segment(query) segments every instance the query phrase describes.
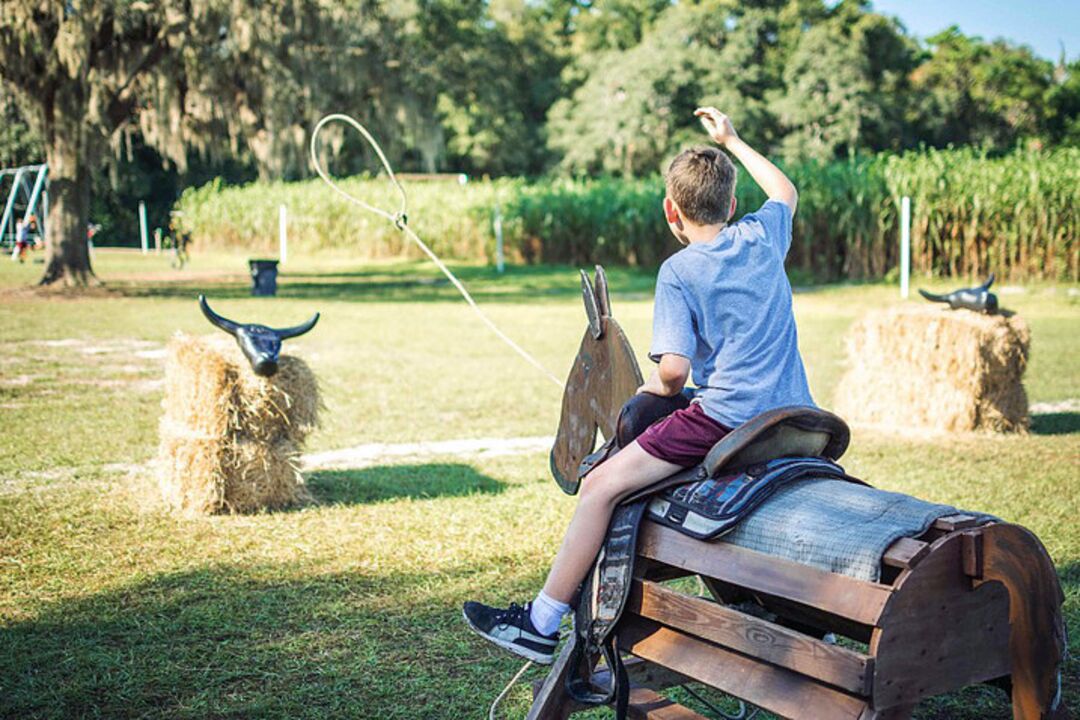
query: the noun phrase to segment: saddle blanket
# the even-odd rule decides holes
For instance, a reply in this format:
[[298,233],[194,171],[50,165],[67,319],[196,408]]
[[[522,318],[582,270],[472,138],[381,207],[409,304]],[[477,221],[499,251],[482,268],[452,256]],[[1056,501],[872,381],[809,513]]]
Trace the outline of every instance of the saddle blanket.
[[747,515],[719,541],[780,557],[824,570],[874,582],[880,579],[881,560],[886,550],[899,538],[921,536],[937,518],[962,512],[990,522],[993,516],[959,510],[951,506],[927,502],[913,497],[842,480],[822,478],[804,478],[780,488]]

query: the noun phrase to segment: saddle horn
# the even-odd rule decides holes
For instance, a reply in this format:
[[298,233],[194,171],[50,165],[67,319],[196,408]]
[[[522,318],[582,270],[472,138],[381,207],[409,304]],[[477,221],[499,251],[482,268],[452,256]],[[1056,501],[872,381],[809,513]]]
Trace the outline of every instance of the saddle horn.
[[309,320],[299,325],[288,328],[274,330],[282,340],[293,338],[304,334],[310,331],[316,325],[320,318],[320,313],[316,312]]
[[595,267],[595,273],[594,288],[597,299],[599,309],[601,317],[612,317],[612,312],[608,284],[605,271],[601,265],[597,264]]
[[200,308],[206,318],[214,325],[235,337],[240,325],[240,324],[219,315],[211,309],[204,295],[200,294],[198,298]]
[[979,289],[985,291],[989,289],[994,282],[996,278],[995,277],[995,273],[991,272],[984,284],[979,287]]
[[594,339],[599,340],[603,335],[604,330],[602,320],[602,314],[598,298],[592,283],[586,271],[582,269],[580,271],[583,299],[590,331]]

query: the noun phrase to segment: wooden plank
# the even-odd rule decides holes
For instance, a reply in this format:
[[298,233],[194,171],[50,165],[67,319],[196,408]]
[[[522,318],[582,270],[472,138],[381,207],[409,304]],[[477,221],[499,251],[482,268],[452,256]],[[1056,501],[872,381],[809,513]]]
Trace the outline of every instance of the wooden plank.
[[[624,665],[631,685],[637,687],[643,687],[658,691],[690,682],[692,680],[670,669],[645,660],[641,658],[629,657],[624,660]],[[610,671],[603,665],[598,665],[592,677],[592,682],[599,687],[610,687]]]
[[861,720],[910,720],[915,704],[906,704],[899,706],[878,710],[868,708]]
[[723,542],[706,543],[647,520],[642,527],[638,551],[640,555],[725,581],[752,590],[784,598],[868,625],[875,624],[892,591],[891,587],[825,571]]
[[707,600],[686,596],[650,582],[634,582],[628,609],[640,615],[725,647],[800,673],[857,694],[868,695],[871,687],[873,659],[867,656],[718,604]]
[[1070,715],[1062,700],[1055,709],[1051,707],[1059,688],[1061,664],[1067,649],[1066,632],[1062,610],[1064,596],[1052,561],[1038,538],[1024,527],[1000,522],[983,530],[983,580],[975,592],[994,587],[1005,587],[1008,594],[1009,650],[1012,672],[1012,695],[1013,717],[1019,719],[1035,719],[1066,718]]
[[967,576],[976,580],[981,580],[983,576],[983,551],[982,532],[977,530],[963,533],[962,538],[962,555],[963,571]]
[[901,569],[910,569],[920,562],[931,550],[928,543],[910,538],[900,538],[886,550],[882,561],[884,565]]
[[619,640],[622,647],[635,655],[671,668],[687,676],[787,718],[814,720],[859,720],[868,702],[794,672],[753,659],[628,612],[620,623]]
[[[626,676],[630,678],[631,687],[659,691],[692,682],[686,675],[679,675],[676,671],[638,657],[625,657],[623,665],[626,669]],[[611,683],[611,671],[601,664],[592,676],[593,683],[599,688],[607,688]],[[581,705],[567,699],[566,711],[571,713],[589,709],[589,705]],[[544,679],[532,683],[532,697],[537,697],[543,689]]]
[[966,514],[953,514],[955,515],[944,516],[935,520],[932,526],[933,528],[947,533],[966,528],[973,527],[979,523],[979,519],[974,516]]
[[630,692],[628,710],[628,717],[637,720],[709,720],[692,710],[667,699],[654,691],[647,688],[632,688]]
[[571,700],[565,691],[565,679],[570,670],[570,660],[576,640],[576,634],[571,634],[570,638],[566,641],[559,655],[539,689],[535,693],[533,703],[527,715],[527,720],[566,720],[575,709]]
[[922,699],[1009,674],[1011,667],[1008,650],[1009,630],[1009,599],[1005,587],[998,583],[988,583],[973,590],[971,579],[963,573],[961,552],[963,544],[962,533],[952,533],[933,544],[930,554],[915,568],[899,578],[892,598],[882,614],[879,627],[872,637],[869,652],[875,659],[872,697],[874,706],[879,709],[916,702]]
[[819,637],[831,632],[862,642],[869,642],[873,631],[873,626],[854,622],[842,617],[759,592],[747,592],[744,588],[713,578],[703,577],[711,592],[719,592],[722,596],[719,601],[724,604],[734,606],[742,612],[762,617],[760,613],[754,612],[750,606],[742,606],[748,601],[758,606],[763,613],[776,615],[776,618],[765,618],[787,627]]

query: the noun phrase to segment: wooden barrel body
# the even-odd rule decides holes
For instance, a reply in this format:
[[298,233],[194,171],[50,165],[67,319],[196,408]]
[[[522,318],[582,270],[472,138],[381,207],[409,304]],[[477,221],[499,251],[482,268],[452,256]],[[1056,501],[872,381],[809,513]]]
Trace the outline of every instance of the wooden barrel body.
[[[1064,651],[1063,598],[1052,563],[1038,540],[1022,527],[1001,523],[977,525],[974,517],[959,515],[938,520],[922,538],[898,540],[884,555],[881,582],[867,582],[728,544],[701,542],[649,521],[644,524],[638,546],[639,573],[619,629],[619,647],[637,659],[629,665],[643,701],[631,713],[637,717],[696,718],[696,713],[657,699],[654,692],[689,679],[712,686],[786,718],[870,720],[907,717],[918,700],[978,683],[1011,676],[1014,718],[1066,718],[1064,707],[1051,707],[1057,691],[1059,665]],[[538,692],[530,718],[562,718],[574,710],[562,695],[563,663],[557,663]],[[699,574],[714,598],[685,595],[661,584],[664,580]],[[823,640],[828,632],[849,639],[839,643]]]

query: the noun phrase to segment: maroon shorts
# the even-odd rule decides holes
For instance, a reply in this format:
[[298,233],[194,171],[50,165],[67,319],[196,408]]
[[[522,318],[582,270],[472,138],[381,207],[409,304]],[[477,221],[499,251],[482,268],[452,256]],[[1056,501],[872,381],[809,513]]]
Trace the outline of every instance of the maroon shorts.
[[661,460],[685,467],[691,467],[701,462],[715,443],[732,431],[706,414],[699,403],[693,403],[688,408],[677,411],[657,421],[647,428],[636,440],[647,453]]

